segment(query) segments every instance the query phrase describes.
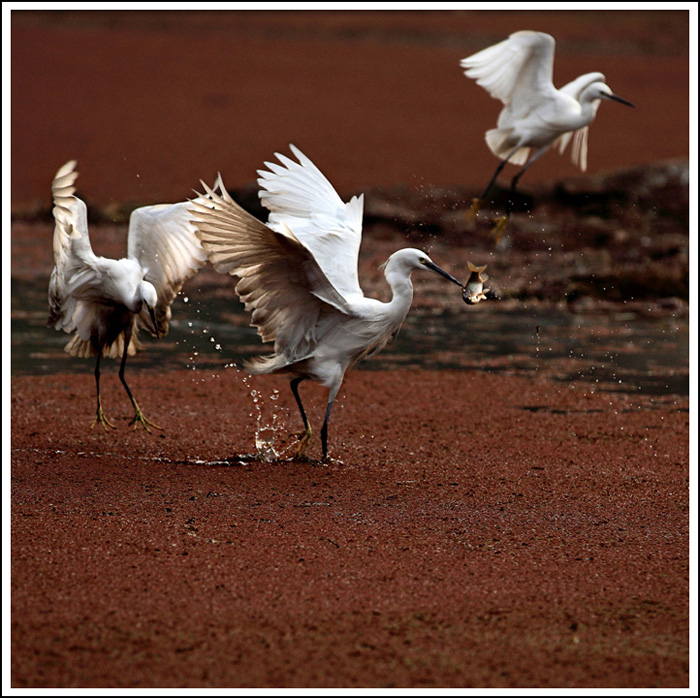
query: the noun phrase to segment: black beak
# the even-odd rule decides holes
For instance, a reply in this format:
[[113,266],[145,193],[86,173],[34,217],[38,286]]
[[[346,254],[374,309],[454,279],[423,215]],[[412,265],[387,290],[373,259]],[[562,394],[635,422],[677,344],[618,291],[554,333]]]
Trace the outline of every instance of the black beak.
[[428,261],[423,262],[425,267],[443,276],[459,286],[463,289],[463,284],[454,277],[433,263]]
[[614,94],[609,94],[611,95],[605,95],[605,97],[609,99],[620,103],[630,107],[635,107],[635,105],[628,101]]
[[148,311],[152,321],[155,332],[156,338],[159,339],[159,334],[158,325],[156,321],[155,310],[153,307],[147,305]]

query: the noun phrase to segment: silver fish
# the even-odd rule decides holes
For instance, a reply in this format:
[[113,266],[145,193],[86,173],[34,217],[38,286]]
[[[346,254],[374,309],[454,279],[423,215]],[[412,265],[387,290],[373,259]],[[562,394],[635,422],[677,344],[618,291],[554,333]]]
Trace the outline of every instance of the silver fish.
[[486,295],[490,289],[484,289],[484,283],[490,278],[483,273],[487,265],[477,267],[470,262],[467,262],[470,275],[463,288],[463,298],[466,303],[471,305],[479,303],[482,300],[486,299]]

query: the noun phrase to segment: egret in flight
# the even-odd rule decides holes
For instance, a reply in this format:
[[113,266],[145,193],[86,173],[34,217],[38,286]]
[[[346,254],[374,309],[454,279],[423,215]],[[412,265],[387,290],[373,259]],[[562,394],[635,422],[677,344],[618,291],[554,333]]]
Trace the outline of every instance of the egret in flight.
[[[506,163],[523,165],[512,180],[505,216],[497,218],[493,231],[498,242],[506,226],[518,181],[525,171],[554,144],[562,154],[573,135],[572,162],[584,172],[587,167],[588,127],[595,117],[601,99],[613,100],[629,106],[635,106],[614,94],[605,81],[605,76],[598,72],[584,74],[557,90],[552,83],[555,42],[554,38],[546,33],[530,31],[518,31],[505,40],[460,61],[467,77],[475,79],[491,96],[501,100],[504,105],[497,122],[497,128],[487,131],[486,140],[491,151],[502,160],[481,197],[473,200],[472,206],[467,215],[468,220],[473,219]],[[535,150],[530,158],[530,148]]]
[[410,275],[415,268],[434,271],[461,287],[461,283],[434,263],[427,254],[417,249],[401,249],[390,256],[383,268],[393,296],[389,303],[365,297],[358,280],[358,257],[362,234],[363,195],[344,203],[330,183],[310,159],[294,146],[289,146],[299,162],[277,153],[280,163],[265,163],[268,170],[258,170],[261,202],[271,212],[266,225],[241,208],[221,186],[221,196],[202,183],[209,198],[195,200],[192,213],[196,218],[197,234],[215,269],[238,279],[235,288],[263,342],[274,342],[273,354],[247,362],[246,369],[255,374],[286,373],[304,425],[297,453],[299,457],[305,452],[311,436],[311,428],[298,391],[299,384],[309,378],[328,389],[328,401],[321,432],[322,460],[328,460],[328,426],[331,410],[347,370],[360,360],[381,350],[401,326],[411,306],[413,291]]
[[167,334],[171,317],[171,304],[182,286],[207,260],[195,233],[188,210],[190,202],[149,206],[135,209],[130,216],[127,257],[117,260],[96,256],[89,242],[86,204],[75,196],[76,162],[71,160],[58,170],[52,185],[55,225],[53,245],[55,265],[49,283],[49,327],[75,334],[64,349],[72,355],[84,358],[96,356],[95,374],[97,393],[97,411],[92,426],[99,423],[106,431],[115,427],[103,413],[100,396],[100,361],[102,356],[121,357],[119,376],[136,412],[131,423],[135,428],[140,424],[150,433],[150,427],[161,429],[145,417],[138,405],[124,377],[127,357],[144,348],[136,336],[141,326],[157,337]]

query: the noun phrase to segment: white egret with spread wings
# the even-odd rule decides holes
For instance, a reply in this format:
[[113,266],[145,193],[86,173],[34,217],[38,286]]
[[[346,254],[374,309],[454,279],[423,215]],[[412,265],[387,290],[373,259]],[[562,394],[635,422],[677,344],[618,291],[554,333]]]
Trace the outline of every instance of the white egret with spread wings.
[[[562,154],[572,138],[572,162],[584,172],[587,167],[588,129],[596,114],[601,99],[613,100],[629,106],[634,105],[612,93],[602,72],[593,72],[582,75],[557,90],[552,83],[555,45],[555,39],[546,33],[531,31],[518,31],[505,40],[460,61],[466,75],[473,79],[493,97],[502,101],[504,106],[498,118],[497,127],[486,132],[486,140],[491,151],[502,160],[481,197],[474,200],[467,216],[469,221],[475,216],[506,163],[524,165],[513,178],[506,206],[506,215],[497,219],[493,232],[499,240],[509,219],[513,196],[520,178],[529,167],[555,144]],[[530,149],[535,150],[530,158]]]
[[117,260],[94,255],[88,233],[87,208],[84,202],[75,196],[76,162],[71,160],[58,170],[52,185],[55,226],[53,243],[55,267],[50,277],[48,326],[74,334],[65,349],[71,355],[85,358],[96,356],[95,374],[97,393],[97,411],[92,427],[99,423],[104,429],[115,428],[103,412],[100,395],[100,359],[104,356],[121,359],[119,377],[134,407],[133,426],[158,427],[143,415],[124,377],[126,358],[144,347],[137,338],[138,328],[144,328],[156,337],[167,334],[171,317],[171,305],[183,284],[206,262],[206,257],[195,234],[188,210],[190,202],[146,206],[133,211],[130,218],[127,257]]
[[192,202],[198,235],[216,271],[236,277],[236,290],[264,342],[274,342],[273,354],[252,360],[246,366],[251,373],[289,373],[291,386],[304,426],[297,455],[305,453],[312,431],[298,391],[299,382],[310,378],[329,389],[328,400],[321,432],[323,462],[328,459],[328,425],[332,407],[347,370],[359,360],[381,350],[403,323],[412,301],[411,271],[424,268],[439,273],[462,288],[461,282],[434,264],[427,254],[415,248],[401,249],[390,256],[383,269],[393,295],[388,303],[364,296],[358,277],[358,258],[362,234],[363,196],[355,197],[345,204],[327,179],[308,157],[292,145],[291,149],[299,162],[277,153],[280,163],[266,163],[268,170],[259,170],[260,199],[271,215],[266,225],[240,207],[221,185],[221,196],[203,184],[208,198]]

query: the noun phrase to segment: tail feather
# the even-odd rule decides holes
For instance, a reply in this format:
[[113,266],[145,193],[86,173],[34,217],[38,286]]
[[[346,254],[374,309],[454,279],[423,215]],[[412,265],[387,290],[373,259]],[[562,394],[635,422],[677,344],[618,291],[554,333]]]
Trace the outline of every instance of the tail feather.
[[243,366],[244,370],[254,375],[269,374],[284,368],[287,364],[283,356],[272,354],[244,361]]
[[[487,131],[485,136],[487,144],[493,153],[501,159],[506,159],[518,142],[513,140],[513,129],[509,128],[498,128]],[[524,165],[527,161],[530,151],[529,147],[524,147],[519,149],[509,158],[509,162],[516,165]]]
[[[67,344],[64,350],[72,356],[80,358],[89,358],[97,355],[97,348],[90,339],[86,340],[81,339],[80,335],[76,333]],[[103,349],[102,356],[105,357],[118,359],[123,355],[124,347],[124,335],[120,334],[118,338],[110,345],[106,345]],[[144,345],[138,339],[134,331],[131,338],[128,349],[128,355],[131,356],[144,349]]]

